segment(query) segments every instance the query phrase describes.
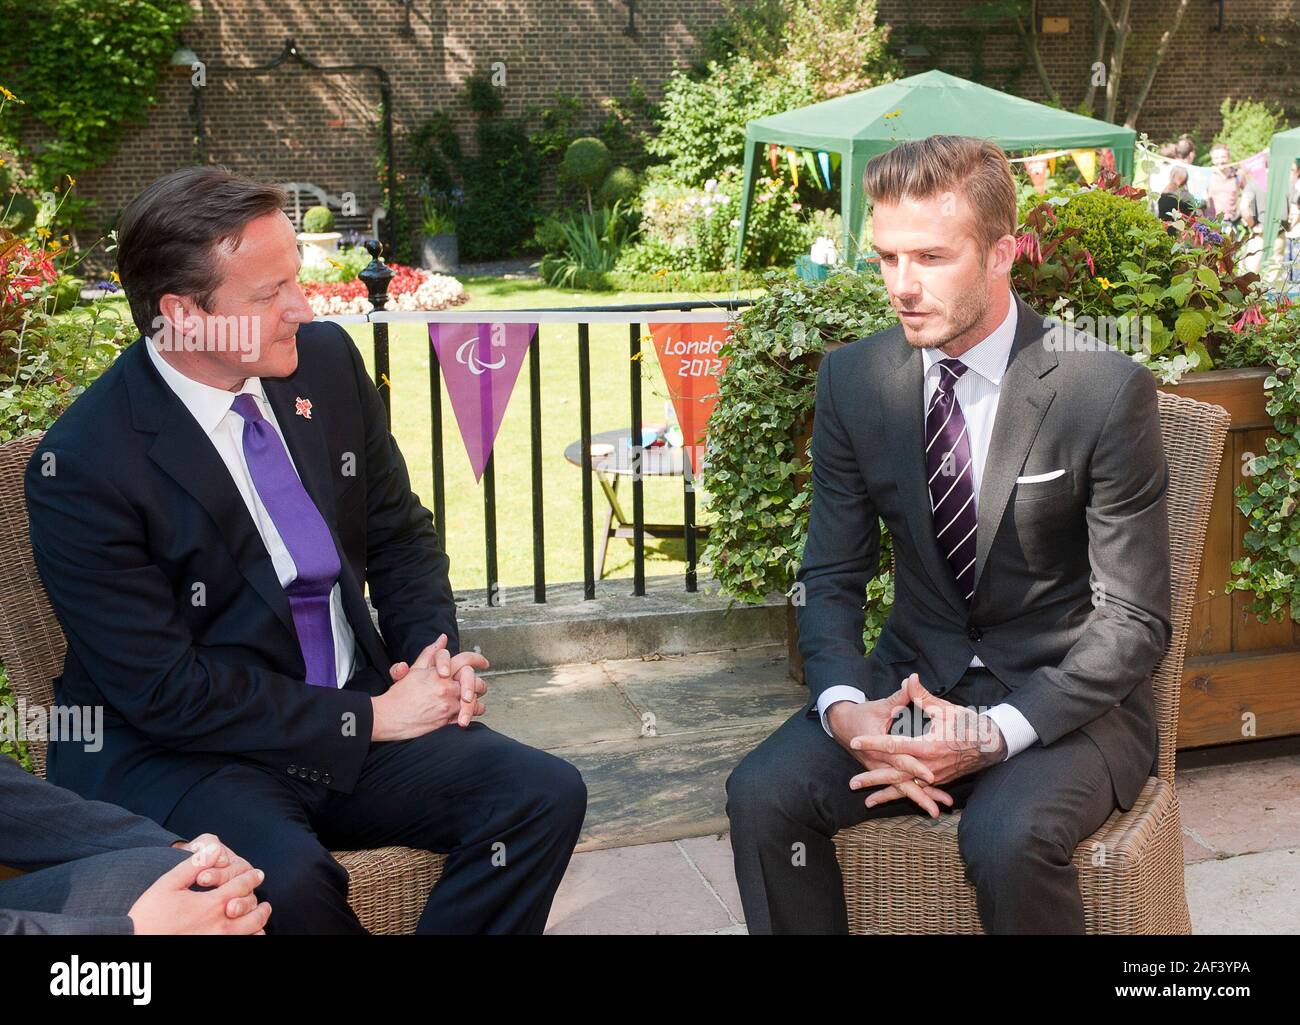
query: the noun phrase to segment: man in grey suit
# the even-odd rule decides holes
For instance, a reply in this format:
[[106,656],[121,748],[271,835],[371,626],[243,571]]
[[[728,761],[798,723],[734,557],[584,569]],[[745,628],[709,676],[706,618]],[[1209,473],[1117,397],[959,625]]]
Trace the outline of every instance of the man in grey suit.
[[207,833],[188,843],[151,821],[110,804],[88,800],[27,773],[14,760],[0,754],[0,864],[28,873],[0,881],[0,935],[61,934],[250,934],[261,933],[272,909],[253,894],[263,875]]
[[[1095,339],[1040,316],[1009,289],[1017,221],[1014,185],[1005,155],[991,142],[957,135],[902,143],[869,163],[865,179],[882,276],[901,324],[827,354],[819,370],[812,445],[813,499],[800,573],[799,639],[811,701],[741,762],[726,784],[737,875],[750,933],[847,932],[846,908],[832,838],[837,831],[878,816],[963,807],[958,843],[985,930],[996,933],[1081,933],[1085,916],[1071,855],[1117,806],[1128,810],[1155,764],[1157,741],[1150,676],[1170,637],[1170,575],[1166,496],[1168,481],[1153,374],[1121,351],[1100,351]],[[869,657],[863,643],[865,586],[879,570],[881,519],[891,532],[895,559],[895,605]]]

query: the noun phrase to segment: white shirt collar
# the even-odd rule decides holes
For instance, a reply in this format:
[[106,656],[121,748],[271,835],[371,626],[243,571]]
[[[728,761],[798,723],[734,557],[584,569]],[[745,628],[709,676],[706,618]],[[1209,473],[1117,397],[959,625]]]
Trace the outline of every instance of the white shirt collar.
[[206,433],[211,435],[230,411],[237,394],[249,393],[254,396],[264,416],[268,414],[269,407],[260,378],[256,377],[247,377],[238,392],[232,392],[196,381],[183,374],[163,358],[150,337],[145,336],[143,340],[151,360],[165,382],[178,397]]
[[[957,358],[972,370],[995,385],[999,385],[1007,367],[1015,335],[1018,317],[1017,301],[1014,292],[1009,291],[1009,308],[1003,320],[990,334]],[[924,361],[924,372],[928,375],[931,369],[947,357],[939,348],[927,348],[922,350]]]

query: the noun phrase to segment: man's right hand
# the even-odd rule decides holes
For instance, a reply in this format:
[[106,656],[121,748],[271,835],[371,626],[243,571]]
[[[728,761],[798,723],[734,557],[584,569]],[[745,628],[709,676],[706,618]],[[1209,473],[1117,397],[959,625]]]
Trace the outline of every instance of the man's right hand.
[[933,817],[939,816],[938,801],[952,807],[953,798],[939,787],[915,784],[916,778],[931,783],[934,776],[926,765],[912,756],[904,754],[893,755],[852,749],[849,745],[854,737],[868,735],[887,735],[900,709],[905,708],[909,702],[906,680],[898,690],[884,699],[859,703],[851,701],[838,701],[827,709],[827,723],[835,740],[868,770],[877,772],[877,785],[895,785]]
[[268,902],[258,902],[253,890],[263,881],[264,873],[251,867],[215,889],[195,892],[189,888],[196,884],[200,874],[210,868],[209,860],[199,851],[164,874],[139,897],[128,913],[137,935],[223,934],[228,935],[262,934],[272,909]]
[[488,669],[489,661],[478,652],[468,651],[451,657],[446,650],[446,634],[423,650],[411,667],[399,662],[389,670],[394,684],[382,695],[372,698],[373,718],[372,741],[387,741],[413,739],[455,721],[467,725],[474,715],[482,714],[484,706],[478,699],[487,690],[484,682],[475,675],[475,670]]

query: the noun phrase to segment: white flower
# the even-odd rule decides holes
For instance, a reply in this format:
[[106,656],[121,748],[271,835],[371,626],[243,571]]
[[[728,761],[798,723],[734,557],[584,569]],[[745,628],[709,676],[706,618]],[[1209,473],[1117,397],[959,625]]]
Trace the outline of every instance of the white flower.
[[706,192],[712,192],[718,187],[718,182],[716,178],[710,178],[705,182],[704,188]]

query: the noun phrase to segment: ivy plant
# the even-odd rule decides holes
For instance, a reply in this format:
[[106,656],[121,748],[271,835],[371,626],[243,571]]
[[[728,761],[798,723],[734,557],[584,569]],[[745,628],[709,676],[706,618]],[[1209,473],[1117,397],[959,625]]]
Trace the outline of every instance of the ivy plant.
[[[812,491],[808,437],[811,431],[817,367],[825,351],[875,333],[897,323],[882,281],[874,276],[839,268],[821,282],[807,283],[786,272],[770,271],[764,276],[765,294],[743,312],[722,355],[727,362],[718,383],[718,400],[709,422],[708,456],[701,482],[708,493],[712,520],[702,559],[728,595],[741,602],[757,603],[775,592],[791,594],[802,555]],[[889,539],[882,523],[881,571],[868,587],[865,637],[871,646],[892,605],[893,594]]]
[[1272,311],[1259,310],[1250,349],[1270,371],[1264,382],[1267,411],[1279,436],[1266,438],[1264,453],[1255,455],[1241,467],[1246,480],[1234,490],[1238,508],[1248,521],[1242,540],[1247,554],[1230,565],[1234,576],[1224,590],[1250,592],[1254,596],[1249,610],[1262,622],[1286,617],[1300,623],[1300,320],[1296,307],[1283,298]]

